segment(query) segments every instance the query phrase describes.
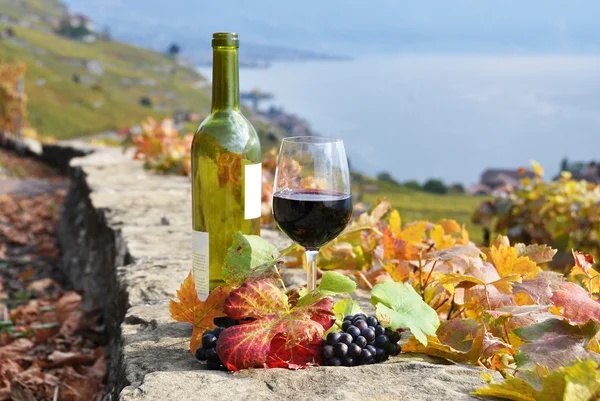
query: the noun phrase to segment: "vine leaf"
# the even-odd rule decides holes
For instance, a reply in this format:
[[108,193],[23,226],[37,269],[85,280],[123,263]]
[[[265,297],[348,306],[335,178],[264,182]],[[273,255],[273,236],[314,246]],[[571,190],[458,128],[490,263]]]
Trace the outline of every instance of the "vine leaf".
[[539,390],[523,379],[515,377],[511,377],[499,383],[493,382],[490,374],[482,375],[488,382],[488,387],[480,388],[470,394],[474,395],[496,397],[519,401],[536,401],[553,400],[578,401],[590,399],[600,387],[600,374],[597,370],[598,365],[593,361],[580,361],[568,367],[564,367],[541,378],[541,386]]
[[296,306],[302,306],[316,301],[326,296],[332,296],[353,293],[356,289],[356,283],[348,277],[340,273],[332,271],[328,271],[323,273],[322,277],[318,286],[311,292],[301,297]]
[[427,335],[433,336],[440,324],[438,316],[435,310],[428,305],[410,285],[391,281],[387,281],[384,283],[375,285],[371,293],[371,303],[376,305],[378,320],[389,321],[393,329],[402,328],[406,328],[410,329],[413,335],[423,344],[427,345]]
[[519,257],[515,248],[508,246],[492,246],[490,250],[490,255],[499,275],[502,277],[515,273],[523,275],[526,278],[534,278],[541,270],[535,263],[527,257],[523,256]]
[[212,291],[204,302],[199,300],[195,286],[194,280],[191,271],[177,292],[177,297],[179,301],[171,300],[169,306],[171,317],[175,320],[181,322],[189,323],[194,325],[190,345],[190,352],[195,353],[201,342],[202,335],[205,331],[216,327],[213,321],[216,318],[225,316],[223,306],[230,291],[229,287],[218,287]]
[[517,348],[515,360],[519,369],[533,369],[538,365],[553,371],[563,366],[571,365],[577,361],[586,359],[591,354],[585,348],[598,331],[599,327],[593,320],[584,326],[572,326],[564,320],[553,318],[532,325],[517,328],[513,332],[527,343]]
[[520,243],[514,245],[514,247],[517,251],[517,257],[528,257],[532,261],[539,264],[542,263],[546,263],[551,261],[557,252],[557,250],[550,247],[546,245],[541,245],[535,244],[527,245]]
[[591,319],[600,324],[600,303],[592,300],[584,289],[575,283],[568,282],[561,285],[559,290],[555,291],[551,299],[555,306],[563,307],[561,313],[572,325],[584,325]]
[[274,255],[276,251],[276,247],[257,235],[246,235],[238,232],[233,235],[233,242],[225,257],[223,267],[223,278],[225,282],[236,288],[246,282],[253,281],[267,277],[274,273],[273,268],[276,262]]
[[579,274],[583,274],[589,278],[595,277],[595,270],[591,267],[595,262],[593,255],[586,254],[582,252],[571,250],[575,261],[576,266],[572,269],[572,274],[576,275]]
[[[289,306],[287,296],[268,279],[255,282],[247,283],[232,291],[225,303],[223,308],[229,318],[236,319],[252,319],[244,323],[227,328],[221,333],[217,346],[217,352],[223,363],[230,370],[235,371],[246,368],[289,365],[288,367],[297,368],[307,364],[307,353],[312,343],[318,340],[333,323],[333,300],[327,297],[306,305],[293,307]],[[318,354],[313,356],[318,363]]]

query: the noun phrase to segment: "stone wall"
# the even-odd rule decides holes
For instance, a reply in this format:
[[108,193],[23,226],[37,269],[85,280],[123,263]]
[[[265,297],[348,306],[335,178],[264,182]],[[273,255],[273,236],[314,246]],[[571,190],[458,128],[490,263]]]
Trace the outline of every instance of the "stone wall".
[[[71,184],[62,209],[58,233],[63,255],[63,267],[76,288],[84,291],[86,307],[101,306],[105,313],[105,322],[110,341],[106,351],[109,358],[109,382],[113,400],[231,400],[241,396],[246,400],[339,400],[352,399],[405,400],[471,399],[469,392],[485,383],[480,377],[481,369],[443,364],[438,360],[416,355],[401,355],[391,363],[350,368],[320,367],[295,372],[280,369],[250,370],[234,374],[207,370],[188,351],[191,325],[173,321],[169,316],[168,303],[190,270],[191,216],[190,182],[188,178],[153,174],[144,170],[139,162],[115,148],[95,148],[93,153],[67,160]],[[273,230],[263,230],[263,236],[280,247],[287,246],[288,240]],[[303,283],[303,271],[286,271],[285,278],[290,283]],[[60,144],[73,149],[84,148],[81,143]],[[55,149],[55,159],[64,160],[59,149]]]

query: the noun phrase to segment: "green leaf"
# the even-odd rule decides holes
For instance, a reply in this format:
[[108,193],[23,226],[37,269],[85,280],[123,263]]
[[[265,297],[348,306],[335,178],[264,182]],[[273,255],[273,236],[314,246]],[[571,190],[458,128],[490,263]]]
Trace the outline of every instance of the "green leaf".
[[296,305],[300,306],[314,302],[317,300],[326,296],[333,296],[343,294],[348,294],[354,292],[356,289],[356,283],[346,276],[337,272],[329,271],[323,273],[320,283],[313,291],[301,297]]
[[391,319],[391,326],[393,329],[402,328],[408,328],[419,342],[427,346],[427,335],[435,336],[436,331],[440,324],[436,311],[426,304],[416,291],[408,284],[390,281],[384,283],[375,285],[371,294],[371,303],[376,305],[377,315],[381,320]]
[[507,379],[499,383],[494,383],[488,380],[488,387],[478,389],[471,394],[475,395],[496,397],[520,401],[538,401],[553,400],[576,401],[585,401],[591,399],[596,392],[600,389],[600,374],[597,369],[599,365],[593,361],[580,361],[571,366],[565,367],[553,372],[546,376],[541,378],[542,388],[538,391],[525,381],[519,378],[513,377]]
[[246,282],[259,280],[271,275],[272,269],[276,262],[274,255],[276,251],[276,247],[259,236],[251,235],[245,235],[239,232],[234,234],[232,246],[228,250],[224,261],[223,270],[223,279],[231,286],[238,287]]
[[336,316],[339,320],[343,320],[344,317],[348,315],[354,315],[363,312],[358,302],[350,298],[346,298],[339,301],[335,303],[334,308],[334,312]]
[[322,294],[328,296],[332,296],[340,294],[348,294],[354,292],[356,289],[356,283],[348,277],[338,272],[329,271],[323,273],[320,283],[316,290]]

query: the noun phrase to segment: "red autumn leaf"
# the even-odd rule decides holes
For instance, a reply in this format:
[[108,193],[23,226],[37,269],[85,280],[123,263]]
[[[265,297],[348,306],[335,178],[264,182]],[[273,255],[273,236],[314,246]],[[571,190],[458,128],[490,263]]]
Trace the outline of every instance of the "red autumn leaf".
[[204,302],[199,300],[191,271],[177,292],[178,301],[171,300],[169,307],[172,318],[177,321],[188,323],[194,325],[190,346],[190,352],[195,353],[201,343],[201,339],[203,332],[216,327],[213,321],[215,318],[225,316],[223,309],[223,305],[230,291],[229,287],[219,287],[213,290]]
[[[333,302],[331,298],[323,298],[312,303],[298,307],[290,307],[286,296],[281,290],[268,280],[245,283],[242,287],[232,291],[225,303],[223,308],[228,317],[235,319],[251,318],[255,320],[225,329],[221,334],[217,346],[217,353],[226,367],[233,371],[253,367],[283,366],[296,367],[305,366],[308,362],[309,345],[319,340],[323,334],[333,323]],[[283,345],[279,340],[272,342],[277,337],[281,337]],[[303,346],[305,351],[296,347]]]
[[574,325],[581,325],[585,324],[591,319],[600,324],[600,303],[592,300],[584,289],[575,283],[568,282],[563,284],[559,290],[555,291],[552,297],[552,301],[554,305],[562,307],[562,314],[568,322]]
[[578,251],[572,250],[572,253],[577,267],[581,269],[588,278],[592,278],[594,276],[589,272],[595,262],[593,255],[583,253]]
[[319,363],[321,362],[321,338],[318,338],[314,341],[308,344],[300,344],[290,349],[286,348],[285,344],[286,340],[284,336],[278,335],[271,341],[271,351],[268,357],[266,365],[270,368],[277,368],[300,369],[305,367],[312,362]]

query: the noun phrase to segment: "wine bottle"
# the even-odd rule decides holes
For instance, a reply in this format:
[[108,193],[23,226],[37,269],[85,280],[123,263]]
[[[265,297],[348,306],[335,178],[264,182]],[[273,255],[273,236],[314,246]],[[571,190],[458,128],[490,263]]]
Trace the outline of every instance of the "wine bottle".
[[199,299],[204,301],[212,290],[223,283],[222,266],[227,250],[231,246],[234,233],[260,235],[261,196],[262,182],[261,148],[257,132],[239,110],[238,55],[239,42],[237,33],[215,33],[212,40],[213,54],[212,104],[210,115],[200,124],[194,136],[191,150],[193,223],[192,242],[192,258],[193,274]]

